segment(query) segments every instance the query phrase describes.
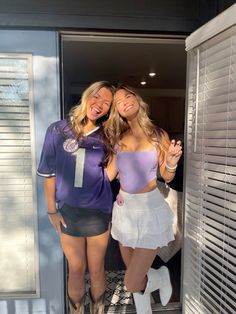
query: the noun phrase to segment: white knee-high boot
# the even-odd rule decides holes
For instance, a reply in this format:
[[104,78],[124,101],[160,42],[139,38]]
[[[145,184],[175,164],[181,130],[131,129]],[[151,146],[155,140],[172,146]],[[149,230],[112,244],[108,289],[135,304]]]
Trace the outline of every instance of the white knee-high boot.
[[145,294],[137,292],[138,293],[133,293],[134,303],[135,301],[136,313],[139,314],[152,314],[151,304],[150,299],[150,294]]
[[159,289],[161,303],[164,307],[168,303],[172,294],[172,286],[170,281],[170,277],[168,268],[165,266],[163,266],[158,269],[157,270],[152,268],[150,268],[147,274],[148,279],[146,287],[144,294],[149,294],[153,291]]
[[168,303],[172,294],[172,289],[168,268],[164,266],[163,266],[158,269],[157,270],[152,268],[150,268],[147,274],[148,279],[147,282],[146,288],[144,292],[144,293],[139,292],[137,293],[133,293],[134,300],[137,314],[152,314],[150,295],[150,293],[158,289],[159,289],[161,303],[164,307]]

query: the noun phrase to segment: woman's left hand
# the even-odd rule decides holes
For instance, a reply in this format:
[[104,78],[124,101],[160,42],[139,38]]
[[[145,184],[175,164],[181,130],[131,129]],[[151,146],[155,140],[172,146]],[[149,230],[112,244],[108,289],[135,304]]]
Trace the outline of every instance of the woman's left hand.
[[177,142],[173,139],[170,144],[169,149],[167,153],[166,160],[166,164],[170,167],[175,167],[177,164],[182,154],[182,149],[181,142],[179,139]]

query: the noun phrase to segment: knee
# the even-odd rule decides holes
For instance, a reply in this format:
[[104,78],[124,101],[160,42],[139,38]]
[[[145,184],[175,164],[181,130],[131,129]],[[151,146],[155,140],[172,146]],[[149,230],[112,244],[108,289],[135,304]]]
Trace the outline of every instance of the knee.
[[85,273],[86,267],[85,263],[83,263],[76,261],[68,261],[69,274],[70,273],[76,274],[80,275]]

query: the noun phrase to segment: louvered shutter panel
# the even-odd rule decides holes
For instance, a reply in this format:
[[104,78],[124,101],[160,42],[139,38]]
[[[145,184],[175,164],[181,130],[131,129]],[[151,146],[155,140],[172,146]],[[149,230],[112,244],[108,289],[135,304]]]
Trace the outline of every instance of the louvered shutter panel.
[[0,295],[27,295],[36,293],[37,280],[36,278],[37,268],[36,245],[37,226],[36,223],[37,219],[36,212],[34,172],[35,172],[34,160],[33,137],[33,120],[32,93],[31,60],[31,55],[6,55],[0,54],[0,239],[1,243],[0,248]]
[[184,313],[204,314],[209,313],[236,313],[236,27],[233,26],[189,51],[188,56],[188,106],[187,121],[186,156],[185,218],[184,269],[183,293],[184,301]]

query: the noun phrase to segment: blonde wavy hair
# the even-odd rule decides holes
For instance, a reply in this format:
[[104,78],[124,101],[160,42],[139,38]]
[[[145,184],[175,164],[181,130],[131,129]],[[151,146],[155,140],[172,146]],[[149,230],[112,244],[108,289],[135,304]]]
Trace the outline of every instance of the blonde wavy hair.
[[[99,81],[92,83],[83,93],[81,99],[81,101],[73,107],[70,111],[68,115],[68,122],[70,129],[72,129],[74,135],[77,139],[83,135],[83,130],[84,124],[85,126],[87,122],[86,109],[88,100],[90,97],[95,95],[100,89],[104,87],[111,91],[112,95],[114,95],[114,93],[115,89],[113,85],[107,81]],[[111,108],[110,109],[106,116],[101,118],[97,122],[97,124],[103,124],[106,119],[108,118]]]
[[137,117],[138,122],[147,138],[149,142],[158,147],[159,156],[161,165],[164,162],[166,153],[167,153],[170,143],[169,136],[164,130],[159,127],[155,126],[153,122],[149,119],[149,107],[147,103],[145,103],[141,96],[137,93],[135,89],[125,84],[121,84],[116,88],[113,100],[113,104],[110,115],[109,119],[105,122],[104,127],[104,131],[113,148],[117,144],[119,145],[120,142],[125,133],[130,129],[130,127],[126,119],[122,117],[118,112],[116,104],[115,94],[120,90],[124,90],[134,95],[139,103],[139,111]]

